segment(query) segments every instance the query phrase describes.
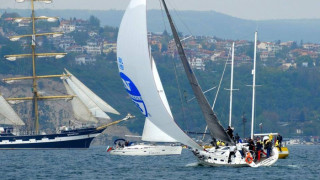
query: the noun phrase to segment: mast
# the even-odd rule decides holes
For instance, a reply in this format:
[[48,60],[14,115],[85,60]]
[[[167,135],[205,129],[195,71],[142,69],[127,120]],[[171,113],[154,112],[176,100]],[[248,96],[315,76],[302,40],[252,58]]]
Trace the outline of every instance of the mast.
[[[34,130],[36,134],[39,134],[39,121],[38,102],[39,100],[52,99],[69,99],[74,97],[73,95],[69,95],[65,96],[66,95],[54,96],[41,96],[38,92],[38,85],[37,80],[41,78],[49,78],[58,77],[71,76],[69,75],[51,75],[37,76],[36,71],[36,61],[37,57],[55,57],[58,59],[64,57],[67,53],[36,53],[36,37],[41,36],[51,36],[55,37],[60,36],[64,33],[59,32],[49,33],[41,33],[37,34],[35,24],[36,20],[46,20],[49,22],[54,22],[59,18],[55,17],[49,17],[43,16],[37,17],[35,16],[34,3],[36,2],[51,3],[51,0],[30,0],[31,4],[31,10],[32,12],[31,17],[23,17],[13,18],[14,22],[19,22],[23,20],[28,20],[32,21],[32,34],[24,35],[12,36],[8,38],[12,41],[16,41],[20,39],[20,38],[29,37],[31,38],[31,45],[32,53],[30,54],[6,55],[5,57],[7,60],[14,61],[18,58],[32,57],[32,76],[24,77],[6,78],[2,80],[6,82],[10,82],[16,80],[23,80],[32,79],[33,83],[32,84],[32,89],[33,97],[6,98],[7,101],[12,100],[33,100],[33,111],[34,115],[33,119],[34,123]],[[24,0],[20,0],[19,2],[24,2]]]
[[255,33],[254,50],[253,68],[252,72],[253,76],[252,95],[252,114],[251,131],[251,139],[253,139],[254,129],[254,125],[255,109],[255,93],[256,81],[255,83],[256,75],[256,55],[257,39],[257,30]]
[[204,116],[206,122],[210,131],[210,134],[213,139],[218,139],[223,141],[227,143],[234,144],[234,142],[225,131],[223,127],[221,125],[217,117],[211,108],[211,107],[203,93],[203,92],[193,71],[188,61],[183,48],[176,29],[174,25],[168,9],[164,0],[162,0],[163,5],[165,9],[167,17],[169,21],[170,25],[174,38],[177,49],[186,74],[195,96],[201,109]]
[[232,101],[233,93],[232,95],[233,91],[233,78],[234,62],[234,47],[235,43],[233,41],[232,48],[232,54],[231,69],[231,75],[230,90],[230,101],[229,116],[229,125],[231,128],[232,120]]
[[35,132],[37,135],[39,132],[39,123],[38,106],[38,94],[37,85],[36,72],[35,51],[36,41],[35,36],[36,32],[35,27],[35,21],[34,4],[34,0],[31,0],[32,16],[32,32],[33,30],[32,37],[32,45],[31,43],[32,51],[32,64],[33,74],[32,78],[33,82],[33,89],[32,87],[33,95],[33,104],[34,108]]

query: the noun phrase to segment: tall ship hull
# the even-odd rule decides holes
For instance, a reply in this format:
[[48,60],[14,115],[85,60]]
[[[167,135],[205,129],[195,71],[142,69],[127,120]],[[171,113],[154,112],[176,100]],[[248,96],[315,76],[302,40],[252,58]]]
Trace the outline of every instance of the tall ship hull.
[[58,134],[38,135],[29,135],[15,136],[11,134],[0,134],[0,149],[58,149],[62,148],[69,149],[77,148],[82,149],[89,148],[91,143],[94,138],[101,134],[104,129],[97,130],[96,128],[86,128],[82,129],[64,131]]

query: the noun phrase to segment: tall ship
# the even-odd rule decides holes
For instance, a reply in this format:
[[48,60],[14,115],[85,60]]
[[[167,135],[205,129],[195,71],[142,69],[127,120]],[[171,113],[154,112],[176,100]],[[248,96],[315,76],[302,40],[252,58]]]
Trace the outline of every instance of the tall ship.
[[[52,57],[58,59],[65,57],[66,53],[45,53],[37,51],[37,38],[43,36],[57,37],[63,35],[63,32],[43,33],[37,33],[36,28],[36,21],[43,21],[54,22],[58,20],[58,17],[35,16],[34,3],[51,3],[51,0],[28,0],[31,4],[31,17],[22,17],[12,18],[13,21],[18,22],[25,20],[30,21],[32,25],[32,34],[12,36],[8,37],[12,41],[16,41],[22,38],[31,38],[31,48],[32,52],[29,54],[23,54],[5,55],[5,58],[10,61],[14,61],[23,58],[30,58],[32,63],[32,76],[7,78],[2,80],[7,83],[14,83],[15,81],[32,80],[32,97],[24,97],[4,98],[2,94],[0,96],[0,149],[47,149],[70,148],[89,148],[90,144],[94,138],[101,134],[106,128],[110,126],[126,120],[132,117],[129,113],[125,118],[110,123],[111,118],[106,113],[120,114],[116,110],[99,97],[67,70],[61,74],[57,75],[37,75],[36,64],[38,59],[44,57]],[[62,99],[72,104],[74,120],[66,126],[57,127],[50,135],[40,129],[39,117],[41,119],[39,108],[39,101],[52,100],[60,100]],[[67,94],[52,96],[44,96],[39,87],[39,80],[48,78],[60,78],[66,89]],[[28,120],[21,120],[27,118],[21,118],[10,105],[22,101],[32,101],[32,114]],[[99,120],[108,121],[109,124],[102,125],[97,127]],[[15,0],[19,3],[22,3],[26,0]]]

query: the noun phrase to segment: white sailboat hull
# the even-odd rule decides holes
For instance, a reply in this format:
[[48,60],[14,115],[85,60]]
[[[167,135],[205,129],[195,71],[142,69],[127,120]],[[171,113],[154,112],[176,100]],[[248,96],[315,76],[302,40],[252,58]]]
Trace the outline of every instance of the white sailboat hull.
[[181,146],[163,145],[154,145],[140,144],[138,145],[126,146],[122,148],[117,148],[113,150],[110,151],[110,154],[112,155],[116,155],[135,156],[146,156],[165,155],[181,155],[182,149],[182,147]]
[[277,148],[273,148],[271,154],[269,158],[266,158],[263,154],[260,161],[253,161],[250,163],[246,162],[246,156],[242,157],[239,151],[237,151],[233,156],[232,154],[230,158],[229,159],[230,151],[227,146],[220,149],[211,148],[206,151],[194,151],[194,153],[197,158],[199,162],[199,164],[206,166],[221,166],[242,167],[249,167],[270,166],[274,164],[278,159],[278,155],[279,155]]

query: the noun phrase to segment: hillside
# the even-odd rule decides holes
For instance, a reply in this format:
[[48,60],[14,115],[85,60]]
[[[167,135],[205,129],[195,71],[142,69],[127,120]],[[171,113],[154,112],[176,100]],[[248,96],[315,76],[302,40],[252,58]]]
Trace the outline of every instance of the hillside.
[[[176,22],[178,29],[185,34],[202,35],[209,35],[227,39],[252,39],[251,35],[255,30],[259,30],[259,39],[263,41],[272,41],[277,40],[286,41],[293,40],[299,42],[302,40],[305,42],[320,42],[320,36],[317,35],[320,33],[320,19],[284,20],[269,20],[259,21],[245,20],[212,11],[201,12],[193,11],[173,11],[172,15]],[[51,10],[43,9],[37,11],[38,14],[45,15],[57,16],[68,19],[75,17],[84,19],[88,19],[92,14],[100,19],[102,25],[106,25],[114,27],[118,27],[120,23],[124,11],[118,11],[114,10],[104,11],[74,10]],[[148,13],[148,25],[149,31],[156,32],[163,32],[164,28],[163,22],[163,15],[161,11],[157,10],[150,10]],[[0,9],[0,12],[16,12],[27,17],[29,15],[29,11],[25,10],[7,9]],[[167,29],[170,26],[166,25]]]
[[[304,135],[319,135],[320,122],[320,110],[318,105],[320,98],[320,60],[317,54],[319,46],[315,44],[311,45],[317,47],[311,51],[304,48],[302,43],[298,48],[297,43],[292,43],[292,45],[283,47],[281,51],[276,51],[273,58],[265,59],[258,58],[257,83],[263,86],[257,88],[256,111],[256,119],[255,130],[259,131],[258,124],[263,123],[263,132],[280,132],[286,136],[297,136],[297,130],[302,130]],[[91,53],[89,47],[81,52],[70,51],[65,58],[58,60],[47,58],[37,59],[37,75],[60,74],[65,67],[98,95],[121,113],[121,117],[110,115],[115,120],[123,117],[129,112],[138,117],[122,125],[114,130],[123,135],[130,133],[141,134],[144,122],[143,116],[131,101],[124,88],[118,73],[118,69],[116,61],[116,55],[113,50],[105,52],[105,47],[116,47],[117,28],[106,26],[102,28],[99,20],[91,15],[88,21],[81,20],[81,29],[70,32],[59,38],[38,38],[38,52],[63,52],[71,49],[59,45],[65,45],[67,40],[68,47],[76,45],[81,48],[100,41],[99,50],[100,54]],[[158,44],[152,45],[152,49],[171,109],[176,120],[183,130],[202,132],[206,126],[196,101],[185,102],[194,97],[180,64],[180,60],[171,56],[168,43],[171,38],[166,32],[161,35],[155,33],[154,37],[158,37]],[[251,88],[246,86],[252,82],[251,74],[253,49],[252,42],[244,42],[237,50],[237,54],[246,57],[238,61],[235,71],[235,87],[240,90],[234,93],[233,120],[236,131],[243,136],[249,136],[251,109]],[[198,37],[185,44],[187,54],[203,55],[205,62],[206,70],[195,72],[204,91],[218,85],[227,55],[220,58],[210,59],[218,52],[225,51],[228,47],[229,42],[220,38],[206,37],[208,38]],[[25,76],[31,74],[31,66],[30,59],[20,59],[16,61],[7,61],[3,56],[7,54],[30,52],[29,40],[11,42],[5,37],[13,32],[20,34],[31,32],[28,25],[21,27],[17,24],[7,20],[4,15],[0,22],[2,27],[2,34],[0,34],[0,73],[3,78],[14,75]],[[73,115],[69,107],[60,103],[49,102],[40,109],[41,126],[42,130],[54,130],[56,126],[66,124]],[[31,95],[30,82],[21,82],[11,85],[1,83],[1,92],[7,97]],[[217,103],[214,109],[222,125],[227,128],[229,100],[229,92],[222,90],[218,97]],[[65,93],[65,92],[58,78],[50,81],[39,83],[40,91],[51,95]],[[82,64],[76,62],[76,58],[83,55],[91,56],[96,60],[92,63]],[[58,22],[50,26],[40,23],[36,25],[41,29],[49,31],[51,26],[56,27],[62,25]],[[31,111],[31,105],[26,108],[15,107],[21,115]],[[228,69],[221,89],[229,88]],[[212,103],[216,90],[206,93],[208,100]],[[248,120],[244,127],[241,118],[244,112]],[[177,82],[176,75],[180,86],[180,91],[183,96],[180,100]],[[177,75],[172,65],[174,61],[177,66]],[[281,68],[286,62],[291,65],[287,68]],[[19,15],[14,13],[7,13],[7,17]],[[67,22],[78,22],[76,17]],[[314,55],[313,57],[301,54],[299,52]],[[29,116],[23,116],[24,120],[28,121]],[[278,42],[273,44],[279,46]]]

